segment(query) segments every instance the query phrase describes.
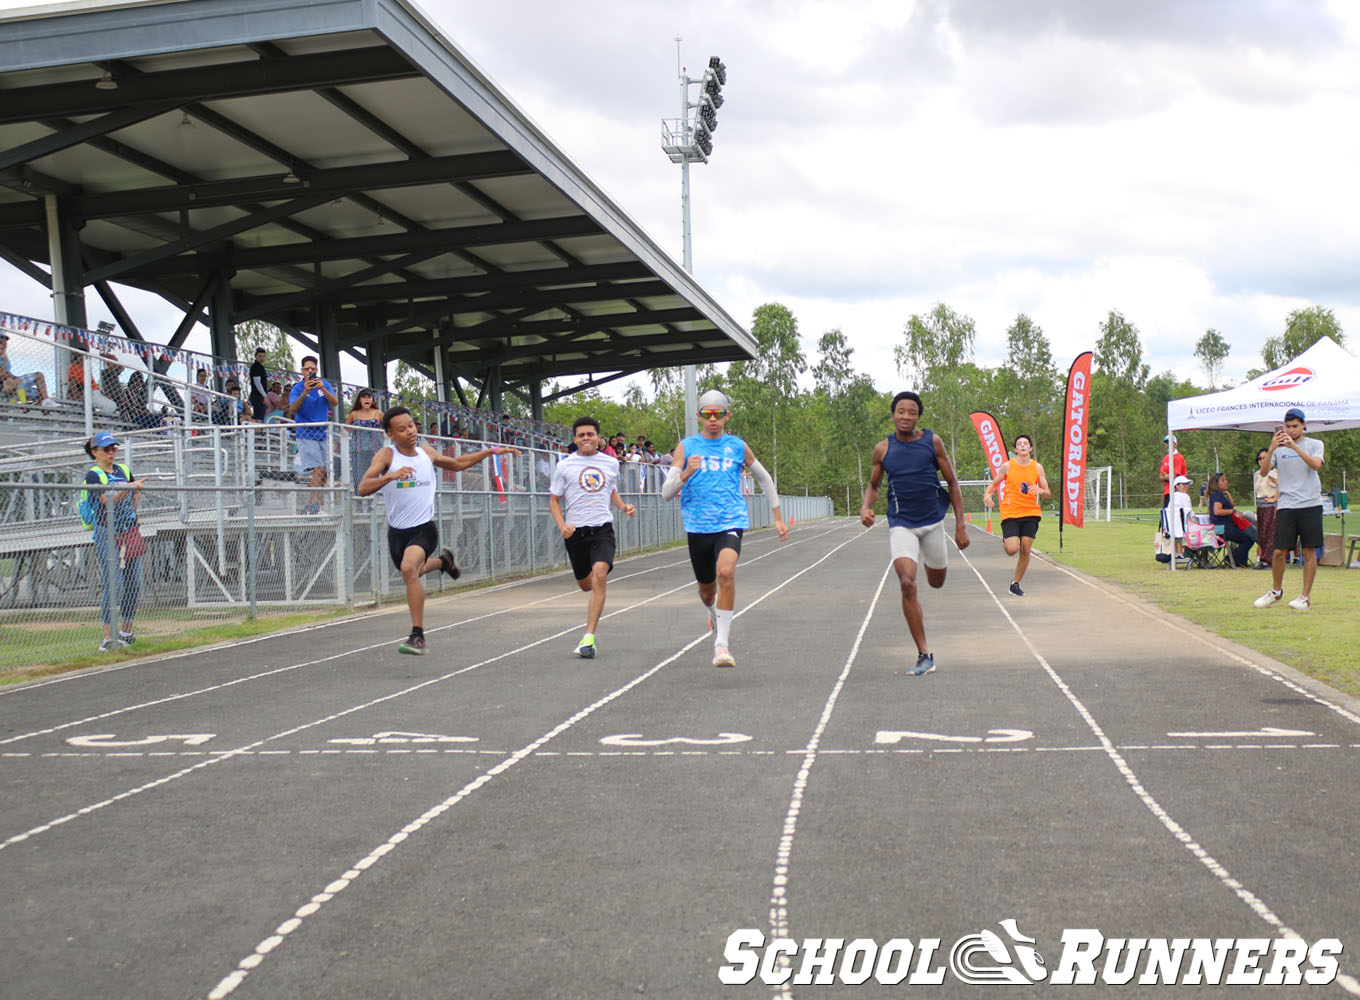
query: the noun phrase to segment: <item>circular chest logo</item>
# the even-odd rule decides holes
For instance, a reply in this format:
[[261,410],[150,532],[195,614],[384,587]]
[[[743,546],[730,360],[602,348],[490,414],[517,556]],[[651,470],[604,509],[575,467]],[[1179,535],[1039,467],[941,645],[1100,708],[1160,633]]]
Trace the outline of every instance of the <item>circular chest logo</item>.
[[1271,392],[1292,389],[1311,381],[1316,377],[1315,371],[1307,367],[1300,366],[1291,369],[1263,382],[1260,386],[1260,391]]
[[604,485],[605,477],[602,471],[594,466],[582,469],[578,477],[578,484],[584,491],[593,493],[601,491]]

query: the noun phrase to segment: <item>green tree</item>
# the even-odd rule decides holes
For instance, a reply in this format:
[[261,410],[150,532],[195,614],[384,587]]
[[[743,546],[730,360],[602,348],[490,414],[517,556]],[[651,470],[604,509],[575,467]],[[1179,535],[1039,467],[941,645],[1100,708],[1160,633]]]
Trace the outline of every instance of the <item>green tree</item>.
[[1030,434],[1037,449],[1049,449],[1051,455],[1058,455],[1057,441],[1061,431],[1062,382],[1053,360],[1051,346],[1041,327],[1021,312],[1007,330],[1007,357],[995,374],[993,398],[998,401],[995,414],[1012,437],[1021,432]]
[[904,342],[894,347],[894,357],[898,372],[909,377],[922,395],[930,394],[929,409],[934,416],[931,423],[944,437],[952,462],[958,464],[958,443],[964,429],[969,425],[968,414],[973,407],[971,398],[965,390],[971,380],[965,370],[972,363],[975,338],[975,324],[972,318],[955,312],[942,302],[925,315],[913,314],[904,327]]
[[1280,367],[1303,352],[1323,337],[1328,337],[1344,347],[1344,337],[1341,326],[1331,310],[1319,305],[1293,311],[1287,316],[1285,331],[1280,336],[1268,338],[1263,347],[1262,353],[1266,371]]
[[295,371],[296,366],[289,338],[283,330],[261,320],[249,320],[236,326],[234,332],[238,360],[253,361],[256,348],[263,346],[267,352],[265,363],[267,368],[278,370]]
[[[1209,328],[1197,343],[1194,352],[1208,378],[1210,391],[1216,391],[1216,379],[1230,350],[1230,345],[1216,329]],[[1215,467],[1218,466],[1219,439],[1217,431],[1212,431],[1210,435]]]
[[865,487],[864,457],[878,435],[879,415],[876,411],[883,409],[881,397],[869,376],[854,372],[851,360],[854,350],[841,330],[833,329],[824,334],[817,343],[821,358],[812,370],[817,392],[829,426],[824,438],[834,446],[829,448],[820,478],[829,484],[843,479],[853,466],[857,495],[853,501],[857,503]]
[[1223,364],[1230,351],[1230,345],[1216,329],[1209,328],[1196,344],[1194,354],[1199,361],[1208,378],[1210,391],[1215,390],[1218,373],[1222,370]]
[[[1111,310],[1102,324],[1094,353],[1095,370],[1093,377],[1091,415],[1100,414],[1099,428],[1103,438],[1108,437],[1121,471],[1121,489],[1125,489],[1130,465],[1130,441],[1145,441],[1150,430],[1144,392],[1149,376],[1149,367],[1142,359],[1143,349],[1137,328],[1118,311]],[[1126,492],[1120,499],[1126,505]]]
[[[733,395],[741,400],[741,424],[746,430],[742,437],[764,444],[768,440],[769,450],[752,445],[757,456],[767,453],[772,456],[772,468],[777,482],[780,459],[778,430],[780,414],[787,411],[798,395],[797,378],[808,368],[799,339],[796,319],[787,307],[777,303],[767,303],[754,310],[751,332],[758,345],[757,356],[749,361],[739,361],[730,366],[728,376]],[[760,427],[769,427],[769,434],[765,435]]]

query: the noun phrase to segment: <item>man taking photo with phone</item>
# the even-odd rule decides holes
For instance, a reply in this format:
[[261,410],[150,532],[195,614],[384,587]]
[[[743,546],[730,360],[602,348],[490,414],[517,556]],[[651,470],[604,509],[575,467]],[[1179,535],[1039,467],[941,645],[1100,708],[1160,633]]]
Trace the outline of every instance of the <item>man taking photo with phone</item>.
[[1288,603],[1292,609],[1307,610],[1311,605],[1311,589],[1317,570],[1317,548],[1324,544],[1320,472],[1324,459],[1324,446],[1321,441],[1306,436],[1305,416],[1300,409],[1292,408],[1286,412],[1283,425],[1277,425],[1267,460],[1278,472],[1278,494],[1275,529],[1275,546],[1272,563],[1272,589],[1253,602],[1257,608],[1269,608],[1283,598],[1283,580],[1286,556],[1298,545],[1302,545],[1303,575],[1301,593]]
[[319,514],[322,496],[319,489],[327,484],[330,460],[327,423],[331,418],[331,408],[339,404],[332,385],[320,377],[317,358],[308,355],[301,362],[303,379],[292,387],[289,400],[284,409],[284,416],[300,424],[321,425],[317,426],[298,426],[295,430],[297,449],[295,471],[300,475],[306,475],[310,470],[310,485],[314,488],[302,512],[306,514]]

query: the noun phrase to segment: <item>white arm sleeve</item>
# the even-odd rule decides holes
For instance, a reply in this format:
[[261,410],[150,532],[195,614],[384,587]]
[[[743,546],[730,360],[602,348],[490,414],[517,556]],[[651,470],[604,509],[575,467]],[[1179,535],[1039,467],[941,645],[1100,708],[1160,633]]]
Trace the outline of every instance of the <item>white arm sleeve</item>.
[[683,484],[681,482],[681,470],[675,466],[671,466],[663,483],[661,489],[661,495],[664,500],[672,500],[681,490]]
[[772,509],[779,510],[780,502],[775,482],[770,474],[758,460],[753,460],[749,467],[752,475],[765,495],[770,498]]

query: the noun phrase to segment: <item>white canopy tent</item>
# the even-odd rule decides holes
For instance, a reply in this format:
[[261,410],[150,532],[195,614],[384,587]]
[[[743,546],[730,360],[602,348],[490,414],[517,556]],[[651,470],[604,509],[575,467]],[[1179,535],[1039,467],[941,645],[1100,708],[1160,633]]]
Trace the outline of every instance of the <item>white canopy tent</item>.
[[1304,412],[1309,433],[1360,427],[1360,360],[1329,338],[1323,337],[1292,361],[1241,385],[1221,392],[1172,400],[1167,405],[1168,431],[1187,429],[1228,429],[1271,432],[1277,423],[1282,423],[1286,410],[1296,407]]
[[[1304,412],[1308,433],[1360,427],[1360,359],[1325,336],[1293,360],[1239,386],[1216,393],[1171,400],[1167,403],[1168,467],[1173,467],[1171,432],[1188,429],[1228,429],[1270,432],[1283,421],[1287,409],[1297,408]],[[1174,558],[1169,567],[1175,568]]]

